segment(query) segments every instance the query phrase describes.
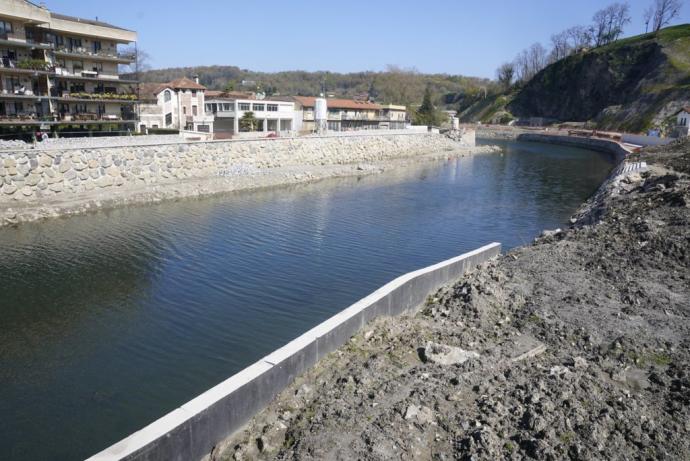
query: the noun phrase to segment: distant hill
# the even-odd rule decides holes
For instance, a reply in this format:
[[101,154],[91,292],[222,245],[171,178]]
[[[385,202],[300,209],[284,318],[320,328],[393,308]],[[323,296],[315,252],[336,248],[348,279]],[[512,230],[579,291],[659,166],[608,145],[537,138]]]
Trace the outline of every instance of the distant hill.
[[467,121],[539,117],[562,122],[594,122],[598,128],[637,132],[669,123],[672,115],[681,105],[690,103],[690,25],[681,25],[663,29],[657,33],[646,34],[619,40],[606,46],[574,54],[546,67],[521,88],[506,94],[495,94],[469,101],[464,108],[463,118]]
[[[450,108],[455,102],[458,94],[477,91],[493,84],[489,79],[443,74],[424,74],[409,70],[393,68],[385,72],[365,72],[349,73],[289,71],[270,73],[252,71],[233,66],[201,66],[152,70],[139,73],[139,79],[144,82],[166,82],[179,77],[198,75],[201,83],[211,89],[224,89],[230,84],[236,90],[255,90],[257,86],[269,94],[278,93],[282,95],[318,95],[325,86],[327,93],[342,97],[371,97],[378,102],[414,105],[421,103],[425,87],[429,85],[433,94],[437,97],[436,103],[440,106]],[[247,84],[241,85],[244,80]]]

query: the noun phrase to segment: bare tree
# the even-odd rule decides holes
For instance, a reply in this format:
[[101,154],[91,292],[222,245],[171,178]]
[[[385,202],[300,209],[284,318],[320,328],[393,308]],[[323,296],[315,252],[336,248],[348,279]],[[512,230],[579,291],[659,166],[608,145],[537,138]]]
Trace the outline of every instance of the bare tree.
[[515,75],[515,64],[510,62],[506,62],[499,67],[496,72],[498,81],[502,88],[506,90],[510,88],[513,82]]
[[568,38],[570,45],[574,51],[578,51],[583,48],[587,48],[592,46],[593,37],[591,31],[587,27],[581,26],[575,26],[566,30],[565,32]]
[[138,72],[143,72],[151,69],[150,60],[150,55],[145,51],[141,49],[137,49],[132,46],[119,50],[119,53],[128,56],[133,56],[135,60],[130,64],[120,65],[120,73],[125,73],[134,74]]
[[677,17],[680,13],[682,6],[681,0],[654,0],[654,2],[650,8],[654,11],[651,16],[652,26],[652,30],[655,32],[659,30],[663,27],[669,25],[673,19]]
[[517,55],[514,61],[514,64],[518,81],[525,83],[533,77],[548,64],[548,51],[539,43],[535,43],[529,48],[523,51]]
[[592,30],[596,46],[602,46],[617,40],[619,36],[623,33],[623,27],[631,21],[629,12],[630,8],[627,2],[620,3],[616,2],[597,12],[593,17],[593,23]]
[[569,39],[568,31],[564,31],[557,34],[552,35],[551,38],[552,49],[549,60],[553,62],[557,61],[566,57],[570,55],[572,50],[571,45]]
[[643,18],[645,23],[645,33],[649,33],[649,25],[654,15],[654,11],[655,11],[653,6],[650,6],[645,10]]

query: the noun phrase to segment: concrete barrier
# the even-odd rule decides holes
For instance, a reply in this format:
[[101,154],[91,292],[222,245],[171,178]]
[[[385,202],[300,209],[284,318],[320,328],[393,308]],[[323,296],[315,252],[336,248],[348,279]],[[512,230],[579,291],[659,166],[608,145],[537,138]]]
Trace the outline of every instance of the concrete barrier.
[[614,156],[616,163],[623,161],[631,152],[618,142],[612,140],[595,138],[588,138],[573,136],[544,134],[528,133],[524,133],[517,136],[517,141],[537,142],[579,147],[611,154]]
[[421,305],[430,293],[447,283],[458,278],[469,269],[499,255],[501,250],[501,243],[493,243],[459,256],[399,277],[270,354],[156,421],[90,458],[90,460],[184,461],[199,460],[206,456],[220,443],[240,429],[298,376],[316,364],[319,360],[345,343],[365,325],[376,317],[397,315]]

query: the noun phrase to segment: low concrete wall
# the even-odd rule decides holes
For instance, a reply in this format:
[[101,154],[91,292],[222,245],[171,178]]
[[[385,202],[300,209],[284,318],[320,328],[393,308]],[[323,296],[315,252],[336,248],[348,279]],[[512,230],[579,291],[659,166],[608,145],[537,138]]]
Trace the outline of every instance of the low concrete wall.
[[622,141],[626,143],[632,144],[645,147],[648,146],[657,146],[669,144],[675,140],[674,138],[663,138],[651,136],[642,135],[626,134],[622,134]]
[[574,136],[556,135],[529,133],[524,133],[517,136],[517,141],[537,142],[580,147],[596,151],[612,154],[617,163],[624,160],[630,152],[619,143],[615,141],[603,139],[578,137]]
[[468,253],[401,276],[267,356],[144,428],[90,458],[90,460],[185,461],[199,460],[210,453],[215,446],[240,429],[298,376],[316,364],[320,359],[337,349],[375,317],[396,315],[421,305],[430,293],[479,264],[499,255],[502,246],[498,243],[492,243]]

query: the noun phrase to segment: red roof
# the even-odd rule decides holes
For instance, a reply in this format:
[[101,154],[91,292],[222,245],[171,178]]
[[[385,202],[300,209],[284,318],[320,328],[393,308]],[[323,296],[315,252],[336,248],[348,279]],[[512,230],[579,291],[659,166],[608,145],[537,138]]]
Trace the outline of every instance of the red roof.
[[[366,101],[359,101],[347,99],[327,98],[327,107],[335,109],[373,110],[381,110],[383,107],[378,104]],[[316,97],[298,96],[294,96],[293,99],[304,107],[314,107],[315,103]]]
[[206,99],[213,99],[217,98],[224,99],[233,99],[231,100],[240,99],[254,99],[255,97],[253,93],[248,92],[226,91],[211,90],[207,90],[205,93]]
[[170,87],[166,84],[156,83],[140,83],[139,86],[139,96],[138,94],[140,100],[156,100],[158,93],[167,87]]
[[174,89],[184,89],[201,90],[205,90],[207,88],[186,77],[182,77],[172,81],[167,84],[170,87]]

